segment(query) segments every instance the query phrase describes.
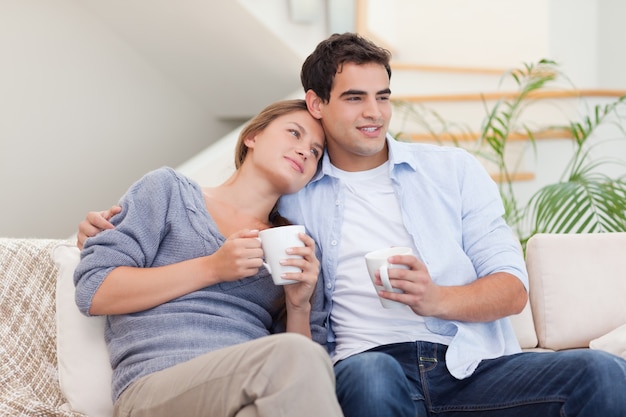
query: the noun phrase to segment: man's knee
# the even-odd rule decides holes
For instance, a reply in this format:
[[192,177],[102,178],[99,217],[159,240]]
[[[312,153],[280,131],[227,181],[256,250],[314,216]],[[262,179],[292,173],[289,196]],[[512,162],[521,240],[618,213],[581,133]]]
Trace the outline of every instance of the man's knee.
[[400,375],[404,376],[402,368],[396,359],[386,353],[376,352],[366,352],[354,355],[338,363],[335,367],[335,371],[339,378],[339,374],[345,375],[346,377],[373,378],[380,375],[392,375],[390,376]]
[[406,377],[400,363],[390,355],[380,352],[364,352],[348,358],[335,365],[337,396],[345,416],[397,416],[416,415],[415,406],[411,398]]
[[381,400],[388,395],[389,391],[393,391],[397,393],[397,384],[405,384],[405,376],[401,366],[393,357],[387,354],[378,352],[365,352],[348,358],[342,361],[335,366],[335,373],[337,381],[337,386],[338,394],[353,395],[361,395],[373,400]]
[[606,352],[591,350],[586,350],[585,360],[582,362],[582,366],[585,366],[588,379],[595,381],[598,387],[612,388],[608,391],[614,391],[613,387],[621,387],[623,392],[626,388],[626,361],[622,358]]
[[[626,415],[626,404],[623,398],[626,387],[626,361],[622,358],[612,354],[601,351],[582,349],[584,350],[576,351],[577,355],[573,361],[573,366],[577,366],[581,371],[579,380],[583,390],[589,390],[588,393],[587,403],[593,404],[594,415]],[[576,395],[579,398],[583,395]]]

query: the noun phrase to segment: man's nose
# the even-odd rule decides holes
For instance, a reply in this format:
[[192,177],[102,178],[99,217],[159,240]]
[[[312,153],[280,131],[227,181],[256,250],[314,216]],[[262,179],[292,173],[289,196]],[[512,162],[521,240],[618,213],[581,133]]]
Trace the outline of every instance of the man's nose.
[[369,99],[366,101],[366,105],[363,112],[363,115],[368,118],[374,119],[378,119],[380,118],[382,113],[379,107],[379,103],[377,99],[373,98],[374,99]]

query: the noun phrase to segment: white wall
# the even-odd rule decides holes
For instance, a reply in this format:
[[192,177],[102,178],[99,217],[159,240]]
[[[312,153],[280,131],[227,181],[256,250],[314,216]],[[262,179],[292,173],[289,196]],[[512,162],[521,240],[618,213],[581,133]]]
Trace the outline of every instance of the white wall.
[[320,0],[236,0],[272,32],[285,42],[302,61],[314,49],[318,42],[327,36],[326,24],[327,12],[325,7]]
[[576,86],[580,88],[595,88],[598,84],[598,32],[599,24],[598,5],[601,0],[551,0],[547,2],[550,14],[550,29],[549,33],[550,53],[548,57],[560,63],[564,71]]
[[626,3],[621,0],[474,0],[369,0],[368,27],[371,32],[391,47],[397,60],[424,64],[439,65],[507,68],[518,67],[525,62],[534,62],[542,58],[557,60],[575,85],[581,88],[603,88],[626,89],[626,56],[623,52],[623,46],[626,42],[626,25],[622,24],[626,12]]
[[129,178],[135,179],[149,170],[164,164],[176,166],[230,130],[232,125],[210,120],[201,107],[108,28],[77,0],[0,0],[0,193],[1,197],[0,236],[15,237],[65,237],[74,232],[88,210],[103,209],[114,203],[129,186]]
[[626,26],[623,19],[626,15],[626,3],[622,0],[600,0],[599,5],[598,38],[597,36],[598,57],[597,61],[598,71],[598,86],[602,88],[613,88],[626,89],[626,54],[624,50],[626,43]]
[[626,40],[626,27],[623,23],[623,19],[626,14],[626,3],[621,0],[549,0],[550,18],[550,45],[551,57],[562,63],[566,72],[572,79],[576,85],[582,88],[593,88],[626,89],[626,55],[623,51]]
[[504,68],[518,65],[524,61],[534,60],[545,57],[548,52],[548,17],[547,0],[474,0],[470,1],[464,0],[367,0],[370,7],[368,14],[368,28],[394,48],[394,57],[399,61],[438,65],[489,67]]

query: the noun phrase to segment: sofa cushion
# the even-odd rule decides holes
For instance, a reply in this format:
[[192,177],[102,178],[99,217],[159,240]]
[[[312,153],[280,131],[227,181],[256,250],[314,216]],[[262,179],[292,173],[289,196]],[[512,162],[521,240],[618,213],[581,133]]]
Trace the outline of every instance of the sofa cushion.
[[80,259],[80,252],[74,243],[58,245],[53,252],[53,258],[59,269],[56,300],[57,316],[57,344],[59,381],[62,392],[67,399],[70,408],[93,417],[111,417],[113,410],[111,387],[112,372],[104,336],[105,317],[87,317],[81,314],[75,303],[75,288],[73,280],[74,271]]
[[540,347],[557,350],[572,348],[587,348],[591,341],[626,323],[626,310],[624,302],[626,291],[626,233],[600,233],[596,234],[536,234],[528,241],[526,251],[527,266],[529,274],[530,297],[536,329]]
[[63,409],[64,400],[57,381],[55,311],[55,298],[56,268],[50,257],[50,251],[61,241],[45,239],[20,239],[0,238],[0,416],[77,416],[81,415]]
[[625,324],[594,340],[590,341],[589,348],[594,349],[603,350],[626,359],[626,324]]

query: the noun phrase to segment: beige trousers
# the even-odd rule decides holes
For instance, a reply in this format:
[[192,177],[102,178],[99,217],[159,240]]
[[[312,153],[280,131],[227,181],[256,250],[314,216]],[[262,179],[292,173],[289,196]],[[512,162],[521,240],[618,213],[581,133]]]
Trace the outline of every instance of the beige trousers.
[[258,417],[326,417],[343,416],[336,398],[333,368],[327,353],[320,345],[301,335],[292,333],[284,333],[266,337],[209,353],[137,380],[126,389],[115,404],[114,417],[121,417]]

